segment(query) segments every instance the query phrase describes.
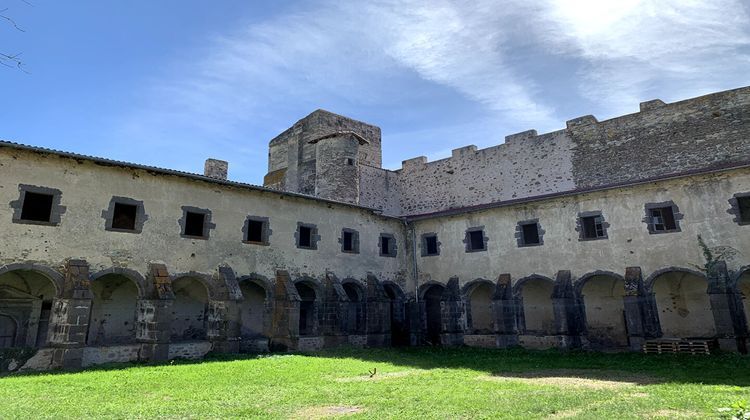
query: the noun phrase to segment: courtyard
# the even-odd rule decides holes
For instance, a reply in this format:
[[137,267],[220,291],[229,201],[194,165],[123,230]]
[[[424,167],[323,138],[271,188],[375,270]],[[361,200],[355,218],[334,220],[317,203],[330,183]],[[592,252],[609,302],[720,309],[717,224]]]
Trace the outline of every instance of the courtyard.
[[703,356],[573,352],[424,347],[420,348],[368,349],[345,348],[308,354],[286,354],[210,356],[202,362],[176,361],[161,365],[118,364],[80,372],[60,372],[10,375],[0,378],[0,418],[218,418],[241,417],[283,418],[323,418],[343,416],[374,418],[713,418],[730,415],[718,409],[750,399],[750,358],[735,354]]

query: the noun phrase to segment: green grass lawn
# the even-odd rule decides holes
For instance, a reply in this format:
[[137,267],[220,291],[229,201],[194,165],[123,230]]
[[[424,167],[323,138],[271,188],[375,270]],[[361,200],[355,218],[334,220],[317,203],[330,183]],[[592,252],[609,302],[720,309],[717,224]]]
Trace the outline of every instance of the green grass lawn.
[[[191,417],[196,418],[237,417],[319,418],[329,416],[435,418],[557,417],[562,418],[644,418],[719,417],[717,409],[742,400],[750,400],[750,358],[736,355],[694,356],[647,356],[640,354],[610,354],[546,351],[410,348],[406,349],[354,349],[332,350],[306,355],[277,355],[212,358],[201,363],[177,362],[166,365],[118,365],[75,373],[13,375],[0,378],[0,418],[79,417]],[[368,371],[377,371],[371,378]]]

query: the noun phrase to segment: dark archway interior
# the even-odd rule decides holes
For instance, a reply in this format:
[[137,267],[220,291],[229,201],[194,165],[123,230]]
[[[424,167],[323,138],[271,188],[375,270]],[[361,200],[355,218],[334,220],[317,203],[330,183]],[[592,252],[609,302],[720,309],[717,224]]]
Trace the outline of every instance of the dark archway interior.
[[609,348],[624,347],[628,345],[628,337],[626,328],[624,300],[625,290],[623,279],[608,275],[595,275],[586,279],[581,290],[585,311],[587,337],[591,344],[603,348]]
[[[6,338],[0,339],[9,347],[42,347],[46,345],[53,300],[56,294],[56,289],[54,283],[42,273],[30,270],[16,270],[0,275],[0,306],[3,310],[5,317],[3,328],[6,332],[0,332]],[[12,330],[13,339],[8,338],[11,334],[11,323],[13,323]]]
[[14,347],[16,334],[16,323],[14,319],[8,316],[0,314],[0,349]]
[[314,289],[305,283],[297,283],[295,286],[300,299],[299,328],[299,335],[302,336],[313,335],[315,332],[315,321],[316,313],[315,308],[316,294]]
[[173,342],[195,340],[205,340],[207,337],[207,327],[208,293],[207,289],[199,280],[188,277],[183,277],[173,281],[173,287],[175,298],[173,305],[173,320],[171,324],[171,338]]
[[442,329],[441,299],[444,289],[444,287],[437,285],[431,285],[424,295],[424,298],[427,333],[426,338],[428,342],[433,345],[439,345],[441,341],[440,336]]
[[652,288],[655,296],[659,319],[663,337],[668,338],[713,338],[716,334],[714,319],[707,290],[707,282],[705,278],[693,273],[678,271],[671,271],[662,274],[655,278]]
[[353,283],[344,283],[343,288],[346,293],[349,300],[347,307],[347,330],[351,333],[364,333],[365,328],[364,297],[364,292],[358,286]]
[[394,346],[406,346],[410,344],[406,318],[405,303],[398,290],[394,284],[385,284],[384,287],[385,292],[391,302],[389,306],[391,325],[390,324],[391,336],[391,344]]
[[240,288],[244,299],[240,303],[241,333],[241,337],[249,338],[262,336],[264,332],[264,327],[266,307],[266,292],[264,288],[258,284],[252,281],[245,281],[240,284]]
[[109,274],[95,280],[91,285],[92,295],[93,295],[88,337],[88,345],[106,345],[130,343],[135,342],[136,330],[136,315],[138,295],[138,288],[132,280],[124,276],[116,274]]
[[471,332],[474,334],[492,334],[493,330],[492,303],[492,298],[494,286],[488,283],[481,283],[472,288],[469,296],[469,300],[471,317]]
[[532,278],[521,284],[521,292],[524,327],[524,334],[545,335],[551,335],[555,333],[554,322],[554,316],[552,300],[553,286],[552,281],[541,278]]

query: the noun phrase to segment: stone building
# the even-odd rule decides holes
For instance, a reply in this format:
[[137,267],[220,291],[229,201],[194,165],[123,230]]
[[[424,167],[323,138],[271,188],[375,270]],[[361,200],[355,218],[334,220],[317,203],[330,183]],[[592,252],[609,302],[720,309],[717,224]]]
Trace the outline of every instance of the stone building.
[[565,129],[540,135],[533,130],[505,137],[505,143],[485,149],[469,146],[454,150],[450,158],[429,162],[423,156],[408,160],[396,171],[381,168],[381,129],[318,109],[269,143],[269,169],[262,187],[227,180],[227,162],[208,159],[203,176],[0,141],[0,202],[8,204],[0,216],[0,349],[32,348],[31,357],[11,363],[10,370],[87,366],[103,362],[202,357],[205,353],[310,350],[331,346],[446,345],[547,347],[638,350],[645,340],[662,337],[709,339],[728,350],[747,351],[750,284],[750,88],[742,88],[669,104],[656,100],[642,103],[640,112],[600,122],[591,115],[568,121]]

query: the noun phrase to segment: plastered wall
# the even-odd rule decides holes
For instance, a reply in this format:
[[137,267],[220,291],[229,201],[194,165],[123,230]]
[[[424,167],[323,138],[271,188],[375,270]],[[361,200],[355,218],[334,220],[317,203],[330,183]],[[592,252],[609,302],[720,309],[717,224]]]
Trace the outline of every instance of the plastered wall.
[[[407,281],[408,271],[404,269],[406,255],[402,251],[396,258],[378,257],[378,238],[381,233],[394,233],[399,250],[405,250],[401,221],[382,217],[364,209],[172,176],[140,170],[99,165],[93,162],[0,147],[0,170],[3,176],[0,186],[0,203],[5,203],[6,210],[0,214],[0,263],[7,264],[22,261],[35,261],[58,268],[66,258],[83,258],[91,264],[91,273],[111,267],[126,267],[145,275],[148,262],[164,261],[171,273],[197,272],[212,275],[220,264],[228,264],[239,276],[254,273],[273,279],[277,269],[287,270],[294,276],[307,275],[321,279],[329,270],[340,278],[364,278],[369,271],[382,280]],[[44,226],[13,223],[9,203],[19,199],[19,183],[58,189],[62,192],[61,205],[67,207],[58,226]],[[147,219],[140,234],[106,231],[102,211],[106,209],[112,196],[128,197],[143,201]],[[182,217],[182,205],[210,210],[215,228],[210,231],[208,240],[183,238],[178,220]],[[268,217],[271,231],[269,247],[243,243],[243,225],[248,215]],[[316,251],[296,248],[295,235],[298,221],[316,225],[320,238]],[[360,231],[360,254],[343,254],[338,240],[344,227]]]

